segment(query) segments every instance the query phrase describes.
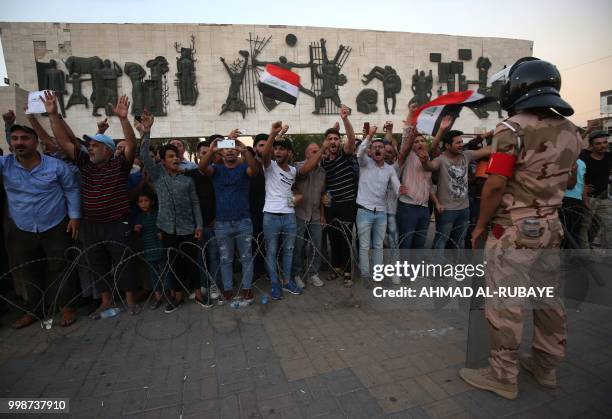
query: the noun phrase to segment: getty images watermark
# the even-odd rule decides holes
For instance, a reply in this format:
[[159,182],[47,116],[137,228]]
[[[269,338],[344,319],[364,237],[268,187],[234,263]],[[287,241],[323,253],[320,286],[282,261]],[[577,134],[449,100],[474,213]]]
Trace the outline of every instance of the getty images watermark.
[[[483,297],[488,298],[554,298],[557,286],[518,286],[515,281],[508,281],[508,286],[498,285],[493,286],[481,285],[477,286],[474,284],[483,283],[487,266],[487,261],[478,264],[460,263],[426,263],[425,261],[415,264],[404,261],[397,261],[393,263],[374,265],[372,278],[375,282],[380,283],[387,278],[398,278],[401,284],[409,282],[411,286],[401,286],[397,288],[386,288],[381,285],[373,287],[372,291],[374,298],[442,298],[446,297],[457,298]],[[463,286],[458,285],[454,286],[443,285],[439,283],[452,280],[458,283],[470,282],[472,284]],[[423,281],[431,281],[427,286]],[[419,280],[418,286],[412,286]]]

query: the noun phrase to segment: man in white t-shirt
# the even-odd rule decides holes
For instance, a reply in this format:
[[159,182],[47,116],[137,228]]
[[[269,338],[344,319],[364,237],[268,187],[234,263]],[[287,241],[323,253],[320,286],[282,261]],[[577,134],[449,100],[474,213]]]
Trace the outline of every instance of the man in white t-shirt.
[[[293,149],[291,140],[279,136],[282,126],[282,122],[275,122],[272,127],[269,137],[261,152],[265,181],[265,199],[263,225],[263,229],[266,245],[266,269],[272,284],[271,298],[277,300],[282,298],[282,289],[298,296],[303,291],[291,279],[292,261],[297,227],[295,215],[292,187],[295,182],[297,169],[289,165],[289,156]],[[279,245],[282,249],[281,273],[277,272],[277,256]]]

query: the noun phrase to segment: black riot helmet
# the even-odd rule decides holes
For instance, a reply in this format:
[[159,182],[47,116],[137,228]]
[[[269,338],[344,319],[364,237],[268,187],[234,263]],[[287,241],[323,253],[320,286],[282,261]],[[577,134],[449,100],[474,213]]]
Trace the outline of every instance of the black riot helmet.
[[561,76],[557,68],[551,63],[532,57],[526,57],[517,61],[511,68],[508,75],[508,79],[503,88],[500,97],[501,107],[507,111],[514,111],[537,108],[551,108],[564,116],[571,116],[574,112],[573,108],[560,97]]

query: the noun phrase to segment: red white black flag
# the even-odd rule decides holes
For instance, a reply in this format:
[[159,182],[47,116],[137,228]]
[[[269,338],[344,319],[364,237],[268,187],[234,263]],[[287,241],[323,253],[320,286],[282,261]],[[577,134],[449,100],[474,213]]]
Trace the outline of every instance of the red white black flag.
[[295,105],[299,94],[300,76],[293,72],[271,64],[267,64],[264,71],[260,76],[258,87],[262,94],[267,97],[279,101],[289,103]]
[[458,116],[462,106],[473,107],[478,107],[485,103],[496,100],[495,99],[470,90],[460,92],[453,92],[440,96],[418,108],[413,114],[413,119],[411,123],[416,126],[417,130],[422,133],[433,135],[437,132],[441,119],[447,115]]

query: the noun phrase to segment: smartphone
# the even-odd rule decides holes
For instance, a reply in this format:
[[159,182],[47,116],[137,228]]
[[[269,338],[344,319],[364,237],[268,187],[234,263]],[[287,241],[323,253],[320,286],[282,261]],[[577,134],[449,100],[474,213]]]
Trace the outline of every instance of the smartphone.
[[217,142],[217,148],[221,149],[228,148],[234,148],[236,147],[235,142],[235,140],[226,138],[222,140]]
[[141,123],[142,117],[141,115],[137,115],[133,118],[138,122]]
[[364,132],[369,133],[370,125],[370,123],[368,122],[364,122],[363,129]]

